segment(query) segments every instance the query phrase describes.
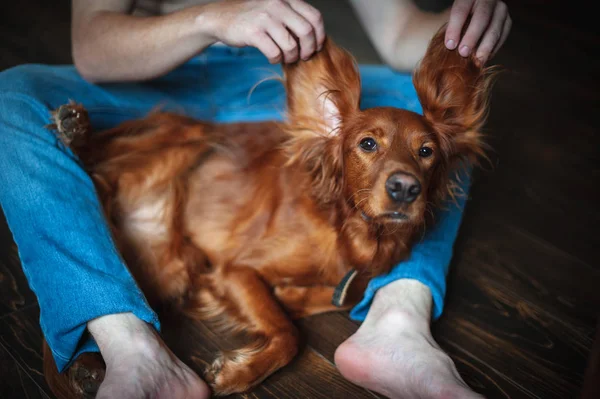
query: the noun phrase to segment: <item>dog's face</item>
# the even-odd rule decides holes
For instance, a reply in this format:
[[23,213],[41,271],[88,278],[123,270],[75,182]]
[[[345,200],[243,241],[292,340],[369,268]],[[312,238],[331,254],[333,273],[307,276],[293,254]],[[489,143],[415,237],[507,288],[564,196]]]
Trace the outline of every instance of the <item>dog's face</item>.
[[437,204],[449,191],[449,171],[460,159],[474,160],[483,153],[480,131],[488,109],[487,100],[494,74],[488,68],[481,68],[473,58],[463,58],[455,51],[446,50],[443,41],[445,30],[441,29],[432,40],[426,54],[412,77],[423,109],[423,115],[392,107],[360,110],[360,79],[354,58],[328,40],[322,50],[308,61],[285,66],[290,132],[294,136],[291,157],[302,158],[314,176],[314,193],[323,202],[339,201],[342,197],[352,210],[360,214],[368,222],[380,224],[421,224],[429,204]]
[[441,156],[437,135],[421,116],[413,112],[391,108],[373,108],[358,113],[346,120],[341,132],[343,152],[344,195],[350,204],[357,209],[366,220],[382,224],[421,223],[425,212],[430,188],[437,183],[431,181]]

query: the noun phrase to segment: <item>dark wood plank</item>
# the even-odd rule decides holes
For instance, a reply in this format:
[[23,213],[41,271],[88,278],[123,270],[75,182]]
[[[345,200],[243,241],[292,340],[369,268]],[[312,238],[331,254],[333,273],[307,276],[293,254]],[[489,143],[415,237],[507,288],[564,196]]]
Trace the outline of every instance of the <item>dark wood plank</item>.
[[593,348],[589,358],[582,390],[582,399],[594,399],[600,397],[600,322],[596,330],[596,334]]
[[567,18],[572,10],[557,20],[552,7],[546,9],[546,4],[555,6],[561,2],[544,2],[543,13],[535,1],[515,2],[513,31],[495,61],[506,69],[495,87],[491,102],[492,108],[487,129],[493,149],[493,170],[480,175],[471,197],[478,199],[469,206],[480,208],[480,212],[496,216],[498,220],[509,221],[561,249],[593,265],[599,265],[596,261],[598,238],[592,227],[600,222],[600,214],[596,205],[600,202],[600,194],[596,188],[600,181],[597,171],[600,163],[597,111],[600,59],[590,56],[598,51],[598,34],[573,35],[569,26],[581,22]]
[[349,319],[347,312],[335,312],[308,317],[298,321],[299,325],[308,345],[312,347],[331,362],[333,362],[335,351],[337,347],[357,330],[359,324]]
[[600,272],[579,260],[505,224],[488,222],[471,224],[468,217],[463,226],[462,239],[457,243],[455,261],[450,278],[450,290],[444,316],[434,327],[434,336],[456,361],[459,370],[469,384],[490,398],[514,397],[553,398],[577,397],[581,388],[589,354],[592,345],[600,299],[596,293],[600,280]]
[[0,344],[0,375],[2,378],[2,384],[0,384],[0,397],[5,398],[29,398],[33,399],[37,398],[46,399],[51,399],[46,393],[30,376],[22,367],[10,354],[2,344]]
[[[39,309],[36,304],[5,316],[0,319],[0,345],[4,348],[16,365],[18,365],[24,374],[28,376],[29,380],[23,380],[27,385],[32,384],[41,389],[46,396],[53,397],[51,392],[47,385],[43,374],[42,351],[42,341],[43,337],[39,323]],[[0,388],[5,389],[4,386],[10,386],[4,378],[4,382],[0,382]]]
[[30,289],[22,270],[16,245],[15,245],[1,210],[0,208],[0,318],[5,315],[19,310],[36,302],[35,296]]
[[[247,394],[251,397],[260,398],[359,398],[376,398],[374,394],[345,380],[339,373],[331,361],[332,353],[327,352],[329,359],[321,354],[320,348],[314,348],[310,345],[302,345],[300,352],[292,362],[270,377],[259,386]],[[201,376],[204,369],[211,363],[219,349],[227,350],[236,347],[236,340],[215,332],[202,323],[188,321],[174,314],[164,315],[163,319],[165,340],[179,358],[195,370]],[[244,395],[232,395],[231,397],[244,397]]]

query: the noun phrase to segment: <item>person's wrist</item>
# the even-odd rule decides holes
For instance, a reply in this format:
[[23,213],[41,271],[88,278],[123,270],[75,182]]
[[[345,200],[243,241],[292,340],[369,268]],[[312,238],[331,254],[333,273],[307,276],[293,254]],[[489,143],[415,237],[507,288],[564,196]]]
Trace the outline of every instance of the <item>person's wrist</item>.
[[194,15],[193,19],[194,31],[196,35],[204,41],[208,41],[210,45],[222,40],[221,39],[223,27],[222,19],[219,15],[219,13],[214,11],[212,2],[208,4],[200,5],[192,7]]

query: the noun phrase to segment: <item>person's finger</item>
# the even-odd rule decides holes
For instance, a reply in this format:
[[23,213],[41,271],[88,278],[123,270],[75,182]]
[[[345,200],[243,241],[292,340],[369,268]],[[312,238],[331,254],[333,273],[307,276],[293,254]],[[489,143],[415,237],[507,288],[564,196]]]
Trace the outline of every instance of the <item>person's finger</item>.
[[445,43],[447,48],[451,50],[455,49],[460,41],[460,37],[462,32],[463,27],[470,13],[475,0],[456,0],[452,6],[448,23],[445,35]]
[[506,4],[500,1],[496,4],[491,21],[481,40],[476,52],[476,58],[483,64],[485,64],[491,55],[494,49],[501,39],[504,27],[508,14]]
[[306,19],[313,27],[314,33],[316,40],[316,45],[318,51],[322,48],[326,36],[324,24],[323,20],[322,15],[316,8],[302,0],[287,0],[289,4],[295,11]]
[[255,47],[265,55],[271,64],[279,63],[281,61],[282,55],[280,48],[275,43],[271,37],[265,32],[261,32],[254,35],[252,40],[249,44]]
[[297,41],[293,38],[291,34],[281,22],[271,19],[266,25],[266,31],[280,49],[283,55],[283,59],[285,63],[292,63],[298,60],[299,53]]
[[500,40],[496,45],[492,52],[490,58],[494,57],[495,55],[498,51],[503,45],[507,38],[510,32],[512,25],[512,20],[509,14],[507,14],[507,17],[504,23],[504,25]]
[[277,18],[298,38],[300,46],[300,57],[305,60],[309,58],[316,51],[316,39],[313,27],[305,18],[286,4],[286,5],[275,10],[272,15],[277,14]]
[[496,0],[479,0],[475,5],[469,25],[458,47],[459,54],[465,57],[471,54],[477,45],[482,36],[482,35],[489,25],[491,19],[495,8]]

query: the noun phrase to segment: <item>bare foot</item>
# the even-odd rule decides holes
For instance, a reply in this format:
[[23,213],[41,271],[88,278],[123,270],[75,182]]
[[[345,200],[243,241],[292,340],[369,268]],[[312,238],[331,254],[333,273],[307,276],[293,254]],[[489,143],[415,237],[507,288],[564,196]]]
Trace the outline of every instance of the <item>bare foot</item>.
[[413,280],[399,280],[379,290],[366,319],[357,332],[341,345],[335,353],[335,363],[343,376],[354,383],[392,398],[455,398],[459,399],[482,398],[468,387],[459,375],[451,358],[442,351],[431,335],[429,325],[429,315],[431,303],[431,296],[427,287]]
[[88,323],[88,328],[98,343],[106,365],[106,376],[98,391],[96,398],[102,399],[123,398],[121,399],[162,398],[176,399],[183,398],[210,398],[210,388],[189,368],[170,351],[152,328],[132,314],[117,314],[101,317]]

